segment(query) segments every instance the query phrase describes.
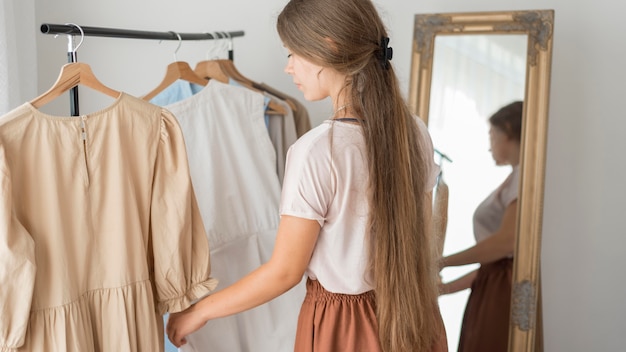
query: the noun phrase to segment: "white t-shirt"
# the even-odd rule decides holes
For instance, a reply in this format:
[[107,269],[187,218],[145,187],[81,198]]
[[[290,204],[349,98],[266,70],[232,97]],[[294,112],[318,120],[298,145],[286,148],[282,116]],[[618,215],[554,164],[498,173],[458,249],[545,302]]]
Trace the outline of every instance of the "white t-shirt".
[[[365,238],[369,209],[369,203],[367,191],[369,178],[365,144],[361,126],[349,123],[327,120],[301,137],[288,151],[281,200],[280,215],[289,215],[318,221],[321,227],[320,233],[306,273],[311,279],[317,279],[324,288],[331,292],[346,294],[359,294],[373,289],[374,282],[366,271],[368,260]],[[417,119],[422,137],[423,151],[427,157],[429,167],[427,181],[428,191],[434,187],[440,169],[434,162],[432,142],[423,121]]]
[[495,233],[499,229],[506,209],[512,202],[518,198],[519,178],[519,167],[515,166],[512,171],[502,184],[495,190],[476,208],[473,219],[473,223],[474,235],[477,242],[482,241]]

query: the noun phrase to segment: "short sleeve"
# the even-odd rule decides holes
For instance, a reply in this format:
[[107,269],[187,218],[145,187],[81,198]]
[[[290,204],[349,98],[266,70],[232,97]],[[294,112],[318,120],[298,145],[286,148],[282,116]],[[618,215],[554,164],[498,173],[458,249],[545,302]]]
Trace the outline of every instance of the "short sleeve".
[[12,186],[9,169],[7,171],[4,150],[0,145],[0,280],[0,351],[12,351],[23,345],[30,315],[30,311],[36,272],[34,240],[17,219],[13,211]]
[[206,295],[216,287],[218,281],[210,277],[210,267],[209,246],[192,185],[184,141],[181,130],[174,116],[163,108],[162,114],[160,139],[157,152],[152,191],[151,220],[151,233],[154,261],[154,276],[158,305],[157,309],[160,314],[167,312],[176,312],[186,309],[193,301]]
[[427,191],[431,191],[436,184],[440,171],[440,167],[435,163],[434,158],[434,149],[432,141],[427,127],[423,121],[417,116],[415,119],[417,123],[420,134],[420,143],[423,149],[421,150],[423,151],[427,167],[426,188]]
[[316,220],[323,226],[328,209],[333,193],[332,171],[330,165],[330,158],[327,144],[306,137],[299,140],[289,148],[286,158],[285,171],[281,196],[280,215],[288,215],[307,219]]
[[511,173],[504,182],[500,194],[501,202],[505,207],[509,205],[518,198],[519,188],[519,168],[520,167],[516,166]]

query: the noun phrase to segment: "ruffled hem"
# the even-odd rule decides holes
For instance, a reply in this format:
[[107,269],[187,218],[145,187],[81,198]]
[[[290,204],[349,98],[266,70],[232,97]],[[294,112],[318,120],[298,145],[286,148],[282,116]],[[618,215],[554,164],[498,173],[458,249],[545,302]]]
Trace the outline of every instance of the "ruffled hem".
[[160,345],[159,318],[156,314],[151,280],[142,280],[118,287],[95,289],[85,292],[74,300],[59,306],[38,309],[31,311],[28,329],[25,338],[24,345],[19,347],[16,351],[57,351],[76,352],[98,350],[103,351],[157,351]]
[[17,348],[3,347],[0,346],[0,352],[17,352]]
[[169,312],[179,312],[186,309],[191,306],[192,302],[206,295],[215,289],[219,281],[213,277],[203,282],[197,284],[190,288],[184,295],[174,298],[158,302],[157,307],[157,311],[159,315],[163,315]]

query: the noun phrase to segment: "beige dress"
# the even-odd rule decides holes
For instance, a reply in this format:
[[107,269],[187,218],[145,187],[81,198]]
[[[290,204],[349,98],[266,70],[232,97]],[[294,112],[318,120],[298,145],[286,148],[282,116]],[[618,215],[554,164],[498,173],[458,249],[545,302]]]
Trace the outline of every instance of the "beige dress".
[[216,280],[210,278],[209,248],[191,184],[183,138],[175,117],[166,110],[123,93],[112,105],[101,111],[79,117],[57,117],[44,114],[27,103],[0,117],[0,351],[159,351],[163,349],[162,314],[186,309],[193,300],[210,292],[216,286]]

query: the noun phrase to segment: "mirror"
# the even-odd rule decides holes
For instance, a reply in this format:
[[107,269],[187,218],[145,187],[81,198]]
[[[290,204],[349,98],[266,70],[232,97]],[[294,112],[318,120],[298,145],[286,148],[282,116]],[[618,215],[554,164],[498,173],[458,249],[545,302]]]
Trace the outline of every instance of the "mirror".
[[[554,10],[528,11],[433,14],[415,15],[415,21],[410,83],[408,100],[412,112],[424,120],[429,127],[437,153],[436,158],[442,164],[443,178],[448,185],[446,237],[443,252],[456,252],[471,245],[462,241],[473,241],[471,214],[480,201],[501,183],[511,170],[495,166],[489,152],[488,117],[501,107],[515,100],[524,100],[519,172],[520,180],[518,196],[509,335],[509,352],[533,351],[536,340],[541,339],[540,299],[539,274],[548,109]],[[459,332],[450,330],[452,325],[459,329],[465,305],[466,295],[456,310],[456,325],[446,320],[444,302],[441,309],[449,336],[450,350],[455,350]],[[473,174],[477,182],[466,182]]]

